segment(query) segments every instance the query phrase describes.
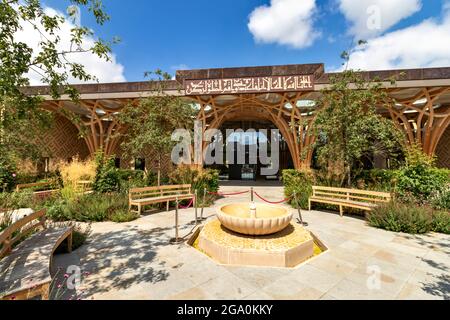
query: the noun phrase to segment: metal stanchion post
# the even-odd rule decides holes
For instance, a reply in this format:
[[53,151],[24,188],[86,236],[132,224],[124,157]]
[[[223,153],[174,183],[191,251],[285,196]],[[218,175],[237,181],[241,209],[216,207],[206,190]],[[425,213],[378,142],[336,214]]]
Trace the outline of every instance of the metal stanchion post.
[[194,197],[195,213],[195,225],[199,224],[198,223],[198,210],[197,212],[198,204],[197,206],[198,192],[196,188],[194,195],[195,199]]
[[302,215],[301,213],[301,209],[298,203],[297,198],[295,190],[293,194],[295,202],[298,207],[298,214],[299,216],[297,220],[299,221],[297,222],[304,226],[308,226],[308,223],[303,221]]
[[177,244],[183,242],[183,239],[179,237],[179,202],[178,198],[176,198],[176,202],[175,217],[175,239],[174,237],[171,241],[171,243]]
[[178,214],[179,204],[178,199],[176,199],[176,206],[175,223],[175,228],[176,226],[175,235],[175,241],[178,241],[179,237],[179,229],[178,231],[179,218]]
[[251,202],[254,202],[254,190],[252,186],[251,189]]
[[208,189],[204,188],[203,197],[203,203],[201,208],[200,221],[206,220],[205,219],[203,216],[204,208],[205,204],[205,200],[207,192],[207,190]]

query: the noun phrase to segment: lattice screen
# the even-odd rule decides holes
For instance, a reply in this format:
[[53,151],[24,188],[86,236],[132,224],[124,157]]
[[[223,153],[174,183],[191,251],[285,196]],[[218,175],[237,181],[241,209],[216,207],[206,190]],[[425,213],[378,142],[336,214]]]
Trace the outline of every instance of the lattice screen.
[[[146,165],[146,169],[156,172],[157,170],[157,155],[151,148],[147,148],[140,156],[141,158],[145,158]],[[134,168],[134,158],[126,154],[121,150],[120,146],[120,142],[119,142],[114,154],[121,159],[121,168],[125,169],[129,169]],[[161,171],[163,175],[167,175],[169,173],[174,170],[174,166],[172,162],[169,154],[162,158],[161,163]]]
[[437,161],[437,165],[440,167],[446,168],[450,168],[450,127],[448,127],[440,140],[436,151]]
[[86,159],[89,155],[89,151],[85,142],[84,139],[78,137],[78,129],[66,118],[59,115],[55,115],[55,120],[51,129],[44,132],[40,139],[40,144],[46,147],[50,152],[48,155],[53,161],[64,160],[77,156],[81,159]]

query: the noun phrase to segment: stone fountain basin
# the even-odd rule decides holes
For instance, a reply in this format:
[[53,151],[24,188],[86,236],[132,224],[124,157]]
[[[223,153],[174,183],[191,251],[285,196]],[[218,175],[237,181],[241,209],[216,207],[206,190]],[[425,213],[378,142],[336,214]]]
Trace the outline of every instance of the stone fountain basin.
[[293,217],[293,214],[290,209],[282,206],[257,203],[256,206],[256,212],[257,218],[251,218],[250,213],[250,203],[234,203],[223,205],[217,209],[217,217],[223,226],[228,229],[241,234],[250,235],[270,235],[284,230],[290,223]]

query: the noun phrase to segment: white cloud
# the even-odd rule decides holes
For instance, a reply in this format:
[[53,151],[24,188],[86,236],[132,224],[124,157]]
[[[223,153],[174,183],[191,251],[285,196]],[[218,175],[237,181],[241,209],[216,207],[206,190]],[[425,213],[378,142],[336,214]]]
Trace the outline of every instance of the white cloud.
[[443,9],[444,16],[441,22],[431,18],[420,23],[394,32],[391,32],[373,39],[366,44],[354,51],[350,56],[349,67],[354,69],[373,70],[403,68],[450,66],[450,10]]
[[169,68],[172,68],[170,69],[174,71],[181,70],[188,70],[190,69],[188,65],[184,64],[177,64],[179,65],[174,65]]
[[321,34],[313,28],[313,16],[316,10],[316,5],[315,0],[271,0],[270,5],[257,7],[250,15],[249,20],[248,27],[257,42],[266,43],[275,43],[283,45],[287,45],[296,48],[304,48],[310,46]]
[[[99,82],[122,82],[126,81],[124,74],[124,66],[117,62],[116,56],[112,53],[110,62],[104,60],[91,53],[87,52],[85,53],[75,53],[68,56],[69,61],[83,64],[85,66],[85,70],[90,74],[96,76]],[[18,31],[15,36],[17,41],[20,41],[25,43],[32,48],[35,55],[39,49],[39,42],[41,37],[38,31],[34,30],[31,24],[23,20],[21,23],[23,30]],[[70,39],[71,29],[74,28],[74,24],[67,19],[62,25],[58,34],[61,38],[57,49],[62,51],[70,49]],[[37,85],[42,84],[41,75],[31,70],[28,75],[31,85]],[[45,8],[45,13],[50,16],[59,15],[65,16],[62,13],[57,11],[52,8]],[[94,39],[91,37],[86,37],[83,44],[83,47],[91,47],[94,43]],[[70,75],[69,82],[75,84],[80,83],[80,80],[74,78]]]
[[179,64],[177,65],[173,65],[169,68],[175,73],[173,73],[172,80],[176,80],[176,71],[181,70],[188,70],[190,69],[188,65],[184,64]]
[[367,39],[381,34],[397,23],[401,20],[413,14],[422,8],[421,0],[338,0],[340,10],[351,24],[351,27],[349,33],[361,39]]

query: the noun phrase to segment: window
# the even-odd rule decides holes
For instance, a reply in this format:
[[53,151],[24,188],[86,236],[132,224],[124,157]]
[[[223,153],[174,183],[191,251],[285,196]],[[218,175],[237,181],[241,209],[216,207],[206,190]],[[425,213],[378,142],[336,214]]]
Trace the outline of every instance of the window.
[[45,167],[44,168],[44,169],[46,173],[50,171],[50,158],[48,157],[47,156],[44,160]]
[[121,159],[117,157],[116,159],[115,157],[115,167],[119,169],[121,168]]
[[37,164],[37,171],[41,173],[44,172],[44,173],[48,173],[50,170],[50,158],[48,157],[44,157],[40,159]]
[[135,161],[135,170],[140,170],[144,171],[146,166],[145,165],[145,158],[136,158]]

